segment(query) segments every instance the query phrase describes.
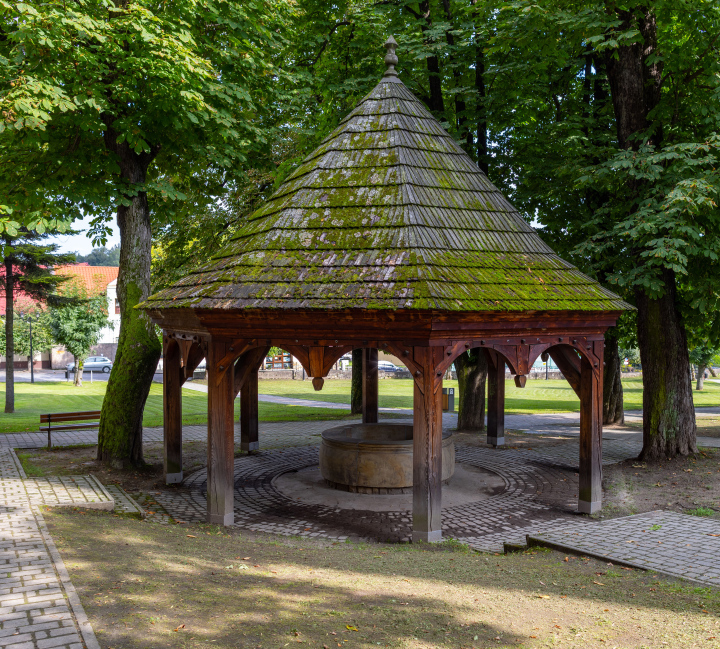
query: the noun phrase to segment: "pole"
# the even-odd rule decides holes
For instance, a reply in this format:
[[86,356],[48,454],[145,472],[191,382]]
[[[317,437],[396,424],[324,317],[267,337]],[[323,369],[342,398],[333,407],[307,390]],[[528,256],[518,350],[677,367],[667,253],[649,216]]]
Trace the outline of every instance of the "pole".
[[32,339],[32,319],[30,316],[28,319],[29,326],[30,344],[30,361],[31,379],[31,383],[35,384],[34,383],[34,361]]
[[549,359],[545,362],[546,368],[546,380],[548,380],[549,370]]

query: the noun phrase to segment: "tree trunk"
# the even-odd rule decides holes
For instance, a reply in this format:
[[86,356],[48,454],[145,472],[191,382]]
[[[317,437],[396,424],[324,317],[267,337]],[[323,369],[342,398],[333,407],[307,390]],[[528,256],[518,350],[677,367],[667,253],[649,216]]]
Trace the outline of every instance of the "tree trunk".
[[362,367],[363,349],[356,349],[352,351],[352,359],[351,400],[351,414],[362,414]]
[[[14,312],[14,282],[12,258],[8,257],[5,261],[5,312],[6,356],[5,413],[14,413]],[[9,248],[9,243],[6,239],[6,248]]]
[[696,390],[700,391],[704,389],[704,382],[706,367],[705,365],[699,365],[698,368]]
[[[151,229],[146,192],[140,192],[133,196],[128,196],[129,205],[118,207],[117,219],[121,237],[121,245],[117,292],[121,316],[118,346],[103,405],[98,438],[98,459],[118,468],[143,465],[142,436],[142,423],[144,407],[161,352],[161,343],[153,325],[146,313],[133,307],[150,295]],[[109,128],[105,135],[106,147],[118,155],[122,178],[131,186],[144,184],[148,166],[154,154],[135,154],[125,143],[117,144],[117,135]]]
[[604,358],[605,362],[603,378],[603,425],[624,423],[624,414],[623,391],[621,380],[621,362],[619,357],[618,340],[611,334],[606,335]]
[[74,363],[75,371],[73,385],[77,387],[82,385],[82,379],[84,363],[84,360],[75,356],[74,357]]
[[[473,140],[472,135],[468,126],[468,118],[466,110],[466,103],[461,93],[457,92],[454,94],[456,124],[460,133],[460,137],[464,142],[464,149],[468,155],[472,156]],[[446,32],[446,39],[449,46],[454,50],[456,42],[453,31],[453,19],[450,6],[450,0],[443,0],[443,6],[447,20],[451,27]],[[450,53],[450,63],[452,70],[454,81],[454,89],[457,91],[463,84],[462,75],[459,68],[455,64],[455,51]]]
[[477,7],[477,15],[475,19],[475,79],[476,101],[477,127],[477,164],[487,177],[489,170],[488,141],[487,132],[487,116],[485,103],[486,95],[485,72],[485,55],[484,51],[485,43],[478,33],[478,26],[483,19],[479,14],[479,5],[476,0],[473,0],[473,4]]
[[676,302],[675,274],[671,269],[664,269],[662,276],[665,286],[665,293],[660,298],[651,298],[641,290],[636,290],[636,303],[638,310],[638,337],[643,373],[643,448],[639,459],[651,461],[697,452],[695,415],[689,369],[689,360],[686,334]]
[[[437,56],[427,56],[426,62],[428,74],[429,92],[429,96],[427,99],[428,108],[438,117],[445,118],[445,111],[440,70],[439,60]],[[430,5],[429,0],[422,0],[419,5],[420,13],[426,21],[420,26],[425,36],[427,45],[435,39],[429,33],[432,29],[432,19],[430,13]]]
[[709,367],[707,368],[710,373],[712,377],[716,378],[717,376],[716,372],[714,370],[711,366],[707,366]]
[[488,373],[487,361],[483,349],[474,349],[459,355],[454,362],[457,374],[459,398],[458,421],[457,430],[485,431],[485,386]]

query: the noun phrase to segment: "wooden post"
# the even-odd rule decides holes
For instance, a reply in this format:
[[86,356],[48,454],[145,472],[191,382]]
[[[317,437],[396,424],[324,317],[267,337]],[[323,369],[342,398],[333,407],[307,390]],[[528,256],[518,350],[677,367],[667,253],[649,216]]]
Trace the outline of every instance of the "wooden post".
[[504,433],[505,375],[505,361],[501,355],[488,349],[488,404],[487,427],[487,443],[495,447],[505,444]]
[[258,411],[258,371],[257,368],[249,373],[246,381],[241,390],[241,411],[240,415],[241,433],[241,450],[248,452],[259,451]]
[[163,417],[164,439],[164,474],[166,484],[173,484],[182,482],[183,478],[182,453],[182,413],[181,348],[175,339],[165,339],[165,345],[163,367]]
[[602,343],[595,342],[595,355],[599,357],[599,367],[594,368],[584,355],[580,361],[580,442],[579,465],[579,489],[578,512],[590,514],[600,511],[602,504],[602,367],[603,360]]
[[443,348],[416,348],[414,350],[414,361],[422,367],[422,375],[415,378],[414,385],[413,471],[413,541],[437,542],[442,540],[441,519],[442,434],[442,379],[436,376],[437,356],[441,357]]
[[227,352],[228,344],[211,339],[208,348],[207,368],[208,372],[208,448],[207,483],[207,521],[214,524],[232,525],[234,521],[234,392],[234,373],[232,365],[223,372],[217,365]]
[[378,350],[375,348],[363,348],[363,423],[378,423]]

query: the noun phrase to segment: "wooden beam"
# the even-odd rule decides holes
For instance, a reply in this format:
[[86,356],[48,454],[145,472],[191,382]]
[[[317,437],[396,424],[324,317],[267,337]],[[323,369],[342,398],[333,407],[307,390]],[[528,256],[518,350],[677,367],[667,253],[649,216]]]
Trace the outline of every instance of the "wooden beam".
[[559,346],[551,347],[547,350],[550,356],[553,360],[575,392],[581,398],[581,364],[580,359],[577,354],[570,346]]
[[258,402],[258,370],[256,365],[255,369],[250,371],[244,384],[241,391],[241,411],[240,415],[241,433],[241,450],[248,452],[253,452],[259,450]]
[[207,521],[214,524],[225,525],[232,525],[234,520],[234,372],[223,371],[218,369],[220,359],[227,357],[229,344],[211,339],[208,348],[208,453],[207,480]]
[[602,342],[596,342],[594,351],[599,360],[599,367],[594,367],[592,362],[583,355],[580,360],[580,447],[578,512],[590,514],[600,511],[602,504],[602,371],[603,347]]
[[182,449],[182,398],[181,363],[182,351],[177,341],[166,338],[164,342],[163,383],[163,461],[164,475],[166,484],[174,484],[182,482],[183,478]]
[[414,380],[413,483],[413,541],[437,542],[442,540],[441,519],[442,435],[442,381],[436,381],[437,370],[443,359],[443,348],[415,347],[413,356],[415,361],[422,366],[422,376]]
[[363,361],[362,372],[363,380],[362,403],[363,423],[378,423],[378,350],[375,348],[363,348]]
[[487,443],[495,447],[505,444],[504,433],[505,378],[505,358],[493,350],[486,349],[486,354],[488,361],[488,394],[487,429]]

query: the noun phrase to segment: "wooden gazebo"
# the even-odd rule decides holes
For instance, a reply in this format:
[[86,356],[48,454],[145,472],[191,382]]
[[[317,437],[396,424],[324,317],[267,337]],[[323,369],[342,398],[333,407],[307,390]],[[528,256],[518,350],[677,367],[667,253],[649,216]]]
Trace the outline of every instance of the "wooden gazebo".
[[592,513],[601,507],[602,386],[604,333],[629,305],[558,257],[541,239],[401,81],[395,71],[395,40],[386,42],[388,70],[376,86],[215,256],[172,286],[150,297],[143,306],[164,332],[165,471],[167,483],[182,481],[181,385],[205,356],[209,375],[207,516],[210,523],[233,524],[234,399],[241,395],[241,441],[243,450],[257,449],[257,372],[271,346],[282,347],[299,359],[318,390],[335,361],[350,350],[364,347],[364,422],[377,421],[377,349],[387,350],[402,360],[414,377],[413,538],[432,542],[441,539],[441,501],[442,375],[459,354],[481,346],[490,361],[487,440],[496,446],[504,442],[504,381],[506,364],[520,387],[538,355],[549,353],[581,399],[579,512]]

